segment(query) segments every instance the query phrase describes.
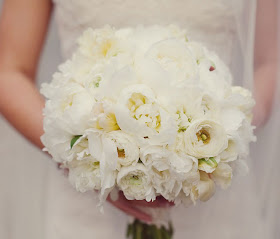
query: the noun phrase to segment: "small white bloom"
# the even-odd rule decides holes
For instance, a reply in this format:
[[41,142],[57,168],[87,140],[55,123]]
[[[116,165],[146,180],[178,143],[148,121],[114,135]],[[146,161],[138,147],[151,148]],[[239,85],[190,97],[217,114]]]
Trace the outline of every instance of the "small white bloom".
[[136,164],[138,165],[126,167],[122,167],[118,175],[117,182],[117,184],[124,194],[127,199],[132,200],[136,199],[137,200],[144,200],[148,201],[155,200],[156,195],[152,186],[151,180],[148,174],[147,169],[144,165],[140,164]]
[[201,172],[200,175],[200,180],[198,184],[192,187],[191,194],[190,193],[191,198],[194,203],[199,199],[199,200],[204,202],[209,200],[215,193],[215,184],[213,180],[209,178],[208,174],[204,172]]
[[69,168],[69,180],[71,184],[75,187],[77,191],[84,192],[91,190],[100,190],[101,186],[100,169],[100,162],[91,157],[87,157],[89,158],[84,158],[81,160],[74,160],[68,163],[67,165]]
[[119,130],[118,131],[114,131],[110,132],[104,136],[112,140],[114,146],[117,154],[118,156],[118,160],[119,168],[122,166],[128,166],[135,165],[138,163],[139,159],[139,149],[133,137]]
[[227,148],[227,142],[228,144],[227,136],[223,127],[218,123],[214,121],[208,120],[196,120],[188,128],[185,133],[185,149],[187,153],[195,157],[200,158],[210,157],[214,157],[220,154],[223,150]]
[[94,29],[96,30],[90,29],[86,30],[83,34],[78,40],[79,47],[79,51],[84,55],[94,60],[104,60],[109,59],[115,56],[116,56],[124,51],[125,47],[124,39],[121,41],[116,37],[115,30],[109,26],[105,26],[104,28],[100,29]]
[[232,168],[226,163],[219,163],[218,167],[216,169],[212,174],[214,180],[221,188],[226,189],[230,186],[232,177]]
[[227,98],[228,104],[232,105],[235,107],[236,107],[244,113],[249,121],[253,120],[252,119],[252,110],[255,104],[255,102],[253,98],[252,97],[252,93],[246,89],[239,86],[235,86],[231,88],[232,90],[232,94]]
[[89,151],[91,155],[95,158],[99,160],[100,164],[101,191],[100,196],[101,204],[105,200],[114,187],[116,182],[117,170],[117,164],[118,158],[114,146],[113,142],[108,138],[104,137],[100,131],[93,130],[89,130],[85,133],[88,135]]

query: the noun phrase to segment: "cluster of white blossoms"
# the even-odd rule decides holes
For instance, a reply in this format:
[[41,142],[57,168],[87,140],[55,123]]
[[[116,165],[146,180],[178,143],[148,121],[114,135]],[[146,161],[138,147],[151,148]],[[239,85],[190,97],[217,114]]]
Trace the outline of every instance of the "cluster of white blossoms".
[[54,160],[69,169],[69,181],[79,191],[99,190],[102,202],[113,189],[121,190],[128,200],[154,200],[160,195],[170,201],[187,203],[208,200],[215,192],[216,184],[224,189],[229,186],[236,169],[246,168],[244,161],[248,155],[250,141],[255,140],[251,123],[254,101],[249,91],[243,88],[232,86],[232,77],[227,67],[216,54],[209,51],[201,44],[188,40],[186,32],[173,25],[165,27],[157,26],[129,28],[117,30],[109,26],[95,30],[89,29],[78,39],[78,48],[71,59],[61,65],[58,72],[54,74],[52,82],[43,84],[41,92],[47,99],[44,111],[44,133],[42,141]]

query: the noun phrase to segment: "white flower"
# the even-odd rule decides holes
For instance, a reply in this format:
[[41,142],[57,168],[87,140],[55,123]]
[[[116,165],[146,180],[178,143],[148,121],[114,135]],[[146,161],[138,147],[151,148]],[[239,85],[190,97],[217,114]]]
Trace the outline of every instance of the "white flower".
[[216,169],[212,174],[214,180],[221,188],[226,189],[230,186],[232,177],[232,168],[226,163],[219,163],[218,167]]
[[227,148],[227,142],[228,144],[227,136],[224,129],[221,125],[214,121],[208,120],[196,120],[188,128],[185,133],[185,149],[187,153],[195,157],[200,158],[210,157],[214,157],[220,154],[223,150]]
[[110,101],[102,100],[104,101],[100,101],[94,104],[91,114],[92,117],[91,118],[90,122],[95,128],[100,130],[104,130],[108,132],[120,129],[117,122],[116,117],[114,113],[113,106],[111,102]]
[[233,137],[228,140],[228,146],[220,155],[221,161],[224,162],[228,162],[235,161],[238,157],[240,145],[240,138],[239,140]]
[[163,68],[170,72],[174,73],[174,80],[179,81],[177,82],[183,81],[192,80],[196,77],[198,69],[195,61],[191,53],[188,49],[185,43],[181,43],[176,39],[167,39],[169,40],[164,40],[154,44],[148,51],[147,56],[159,63]]
[[170,201],[175,199],[178,195],[182,187],[182,183],[185,179],[187,174],[192,170],[194,164],[194,160],[192,157],[185,155],[179,155],[173,152],[167,150],[161,147],[149,146],[141,149],[141,160],[148,169],[150,174],[153,185],[157,193],[161,195]]
[[117,182],[117,183],[119,187],[123,192],[126,198],[130,200],[144,200],[148,201],[155,200],[155,193],[151,183],[151,180],[148,174],[147,169],[144,165],[140,164],[134,165],[136,166],[122,167],[118,175]]
[[175,122],[169,113],[159,106],[156,101],[154,94],[151,89],[144,85],[132,85],[131,87],[125,88],[120,96],[118,103],[116,106],[115,111],[117,122],[121,130],[128,133],[136,136],[141,137],[142,141],[146,139],[152,144],[170,144],[174,143],[176,132],[176,127]]
[[91,111],[95,101],[84,88],[80,85],[76,83],[70,83],[56,89],[51,99],[47,101],[46,106],[44,110],[44,115],[49,118],[54,120],[52,122],[62,129],[63,129],[74,135],[82,135],[88,127],[88,123],[90,116]]
[[191,198],[194,203],[199,199],[199,200],[204,202],[207,201],[214,195],[215,191],[215,184],[213,180],[209,178],[208,174],[204,172],[201,172],[200,175],[200,180],[198,184],[192,187],[191,193],[190,194]]
[[135,165],[138,163],[139,159],[139,149],[134,139],[134,138],[123,132],[119,130],[117,131],[112,131],[105,135],[105,137],[110,138],[113,143],[115,150],[116,154],[117,153],[119,168],[122,166],[128,166]]
[[123,52],[125,47],[124,40],[120,41],[119,41],[115,34],[115,30],[109,26],[105,26],[104,28],[100,29],[94,29],[96,30],[90,29],[86,30],[83,34],[78,40],[79,46],[79,51],[84,55],[95,60],[106,60],[118,55],[118,54]]
[[101,204],[105,200],[114,187],[116,182],[117,170],[117,164],[118,158],[116,153],[114,149],[114,144],[110,139],[103,136],[100,131],[89,130],[85,133],[88,135],[89,151],[92,156],[93,157],[99,160],[100,164],[101,191],[100,196]]
[[100,163],[92,157],[88,157],[81,160],[74,160],[68,163],[67,165],[69,168],[69,180],[71,184],[75,187],[77,191],[84,192],[91,190],[100,190],[101,186],[100,169]]
[[232,89],[232,93],[227,100],[229,104],[234,106],[236,107],[244,113],[247,117],[247,119],[251,121],[252,117],[252,110],[255,104],[255,102],[253,98],[252,97],[252,93],[246,89],[239,86],[235,86],[230,89]]

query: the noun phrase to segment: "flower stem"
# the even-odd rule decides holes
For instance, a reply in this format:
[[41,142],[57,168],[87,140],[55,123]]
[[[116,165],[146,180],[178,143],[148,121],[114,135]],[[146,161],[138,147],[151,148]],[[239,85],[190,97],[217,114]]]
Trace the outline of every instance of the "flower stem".
[[140,221],[136,218],[132,223],[128,225],[127,230],[127,239],[172,239],[173,233],[173,228],[171,223],[170,222],[168,228],[161,226],[160,228],[154,225],[150,225]]

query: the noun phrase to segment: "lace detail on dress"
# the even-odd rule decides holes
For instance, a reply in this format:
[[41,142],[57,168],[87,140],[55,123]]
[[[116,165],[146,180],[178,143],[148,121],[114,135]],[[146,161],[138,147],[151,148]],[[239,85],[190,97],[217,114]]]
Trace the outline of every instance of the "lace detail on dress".
[[211,1],[199,0],[112,0],[108,1],[98,0],[55,0],[56,4],[56,13],[59,29],[63,54],[65,58],[70,56],[75,47],[76,39],[87,27],[97,28],[102,27],[106,24],[119,28],[120,27],[135,26],[140,24],[147,25],[159,24],[161,25],[176,24],[183,28],[186,28],[191,39],[203,42],[207,47],[216,52],[227,64],[231,64],[232,46],[234,37],[236,33],[234,17],[234,12],[231,6],[231,1],[227,0],[213,0]]

